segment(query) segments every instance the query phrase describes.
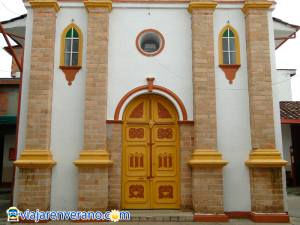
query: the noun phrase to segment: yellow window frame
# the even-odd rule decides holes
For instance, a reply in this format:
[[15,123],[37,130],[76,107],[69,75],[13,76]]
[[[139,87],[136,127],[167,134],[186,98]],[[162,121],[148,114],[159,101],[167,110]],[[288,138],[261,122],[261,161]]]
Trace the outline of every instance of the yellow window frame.
[[65,40],[67,32],[72,28],[76,30],[78,34],[79,38],[78,58],[78,65],[76,66],[82,66],[82,57],[83,39],[83,35],[81,29],[74,23],[70,23],[63,31],[61,37],[61,44],[60,61],[60,66],[64,66],[65,54]]
[[[236,30],[230,25],[225,25],[227,26],[223,27],[219,34],[219,65],[226,65],[223,62],[223,46],[222,37],[224,33],[227,29],[230,29],[233,33],[235,37],[235,41],[236,57],[236,64],[233,65],[240,65],[240,47],[239,36]],[[228,64],[231,65],[233,64]]]

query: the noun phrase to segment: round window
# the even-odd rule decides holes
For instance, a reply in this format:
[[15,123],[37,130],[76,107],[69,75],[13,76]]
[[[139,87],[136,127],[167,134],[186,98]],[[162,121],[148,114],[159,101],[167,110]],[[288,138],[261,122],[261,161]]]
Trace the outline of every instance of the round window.
[[164,38],[161,33],[156,30],[152,29],[148,29],[139,33],[136,40],[136,46],[140,53],[146,56],[153,56],[157,55],[163,50],[165,43]]

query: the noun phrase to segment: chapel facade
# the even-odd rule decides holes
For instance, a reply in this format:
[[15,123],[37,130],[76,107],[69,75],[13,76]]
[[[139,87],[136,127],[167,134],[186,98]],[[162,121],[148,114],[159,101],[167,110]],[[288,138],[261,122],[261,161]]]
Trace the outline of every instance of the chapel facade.
[[59,1],[23,1],[28,11],[27,15],[23,71],[21,113],[19,129],[17,167],[15,183],[14,204],[19,210],[62,211],[95,211],[139,209],[176,209],[184,211],[194,210],[194,221],[205,221],[205,216],[210,215],[209,221],[228,221],[228,217],[247,217],[257,222],[263,214],[265,222],[288,221],[285,185],[282,174],[282,167],[288,163],[281,156],[282,150],[279,109],[276,95],[272,89],[272,80],[276,73],[274,36],[272,18],[276,2],[264,0],[226,1],[201,0],[193,1]]

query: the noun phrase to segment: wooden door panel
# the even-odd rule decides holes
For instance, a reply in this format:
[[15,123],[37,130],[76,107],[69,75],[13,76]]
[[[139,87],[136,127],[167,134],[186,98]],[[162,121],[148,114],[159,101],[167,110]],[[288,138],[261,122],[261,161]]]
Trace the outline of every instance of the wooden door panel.
[[146,145],[128,145],[125,149],[125,158],[126,156],[125,165],[125,169],[124,166],[126,176],[131,177],[138,177],[138,179],[141,177],[146,178],[149,172],[149,164],[148,166],[149,159],[149,155],[148,146]]
[[157,180],[154,182],[153,189],[153,193],[155,205],[155,208],[179,208],[180,206],[178,199],[179,201],[179,190],[178,188],[179,186],[177,182],[173,180],[169,180],[166,179],[162,180]]
[[125,133],[126,141],[129,142],[149,142],[149,126],[147,125],[142,125],[138,126],[129,124],[130,125],[127,125],[125,129]]
[[149,192],[150,194],[149,187],[149,182],[148,180],[130,179],[129,179],[125,182],[123,194],[125,199],[125,208],[123,203],[123,207],[124,209],[137,208],[149,208],[150,206],[150,199]]
[[128,106],[128,109],[126,109],[127,112],[125,116],[125,121],[128,122],[147,122],[149,119],[149,99],[145,97],[140,97]]
[[173,177],[174,178],[177,174],[178,163],[176,151],[177,150],[175,146],[173,145],[155,145],[153,153],[154,168],[154,172],[155,178],[162,177]]
[[168,126],[166,125],[162,126],[158,125],[153,127],[153,133],[154,141],[157,142],[175,142],[178,134],[177,135],[177,131],[176,126],[171,126],[173,125]]
[[153,120],[156,122],[175,122],[177,117],[177,113],[173,105],[167,101],[162,98],[154,98],[152,101],[153,116]]

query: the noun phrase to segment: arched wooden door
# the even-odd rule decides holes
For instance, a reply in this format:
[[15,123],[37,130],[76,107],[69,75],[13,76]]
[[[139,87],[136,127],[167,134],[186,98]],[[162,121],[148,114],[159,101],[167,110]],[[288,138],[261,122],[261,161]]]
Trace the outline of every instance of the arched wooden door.
[[174,106],[166,99],[158,95],[142,95],[133,100],[127,107],[123,116],[124,123],[123,128],[122,176],[122,208],[125,209],[180,209],[180,172],[179,137],[178,115]]

